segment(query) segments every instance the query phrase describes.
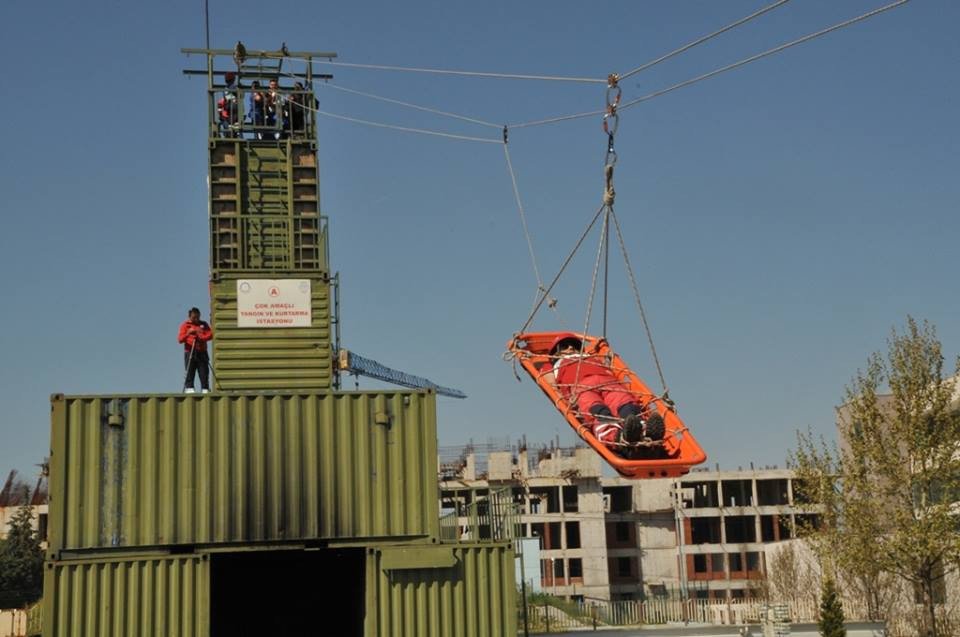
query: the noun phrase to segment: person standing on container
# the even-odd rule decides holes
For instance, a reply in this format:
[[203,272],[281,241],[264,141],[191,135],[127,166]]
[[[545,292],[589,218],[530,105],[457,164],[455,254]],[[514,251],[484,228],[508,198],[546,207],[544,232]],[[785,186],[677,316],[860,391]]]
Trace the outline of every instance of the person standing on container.
[[201,393],[209,393],[209,359],[207,351],[207,344],[213,337],[212,329],[208,323],[200,319],[200,310],[196,307],[192,307],[188,312],[188,318],[180,326],[178,334],[178,342],[184,345],[184,363],[186,371],[183,392],[190,394],[195,393],[194,378],[199,373],[201,388]]

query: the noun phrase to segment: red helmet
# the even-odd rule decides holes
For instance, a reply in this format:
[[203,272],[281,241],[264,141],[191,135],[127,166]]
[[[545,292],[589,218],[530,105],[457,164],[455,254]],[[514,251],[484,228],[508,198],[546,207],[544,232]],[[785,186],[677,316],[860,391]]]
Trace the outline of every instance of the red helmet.
[[581,339],[575,333],[560,333],[555,338],[551,344],[549,351],[550,355],[555,355],[560,348],[560,346],[568,342],[573,344],[574,347],[578,350],[582,349],[583,344]]

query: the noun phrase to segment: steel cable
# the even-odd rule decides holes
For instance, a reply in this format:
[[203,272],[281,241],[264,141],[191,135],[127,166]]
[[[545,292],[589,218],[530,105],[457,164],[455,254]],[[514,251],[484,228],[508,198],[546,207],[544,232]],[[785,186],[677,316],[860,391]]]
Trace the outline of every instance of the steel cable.
[[621,110],[663,95],[672,91],[715,76],[782,51],[786,49],[806,42],[836,30],[841,29],[904,4],[910,0],[899,0],[862,15],[810,34],[731,64],[647,95],[627,101],[621,106]]
[[425,73],[501,79],[510,79],[590,83],[605,83],[606,79],[594,78],[540,75],[466,71],[443,69],[412,67],[407,67],[388,65],[365,64],[316,60],[317,63],[340,67],[396,71]]
[[739,20],[700,38],[692,42],[666,54],[656,59],[646,63],[620,76],[621,81],[633,75],[684,52],[717,36],[727,31],[737,27],[778,7],[790,0],[778,0],[778,1],[759,10]]

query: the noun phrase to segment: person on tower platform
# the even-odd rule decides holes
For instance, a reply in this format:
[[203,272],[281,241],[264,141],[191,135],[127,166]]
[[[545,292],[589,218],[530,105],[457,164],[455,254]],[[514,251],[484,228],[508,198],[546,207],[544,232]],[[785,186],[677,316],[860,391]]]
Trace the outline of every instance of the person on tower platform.
[[209,358],[207,350],[207,343],[213,339],[213,331],[208,323],[200,319],[200,310],[196,307],[192,307],[188,312],[188,318],[180,326],[178,334],[178,342],[184,345],[184,364],[186,372],[183,387],[183,392],[189,394],[195,393],[194,382],[195,376],[199,374],[201,389],[201,393],[209,393]]
[[222,97],[218,100],[217,104],[219,119],[220,129],[224,137],[235,137],[239,136],[238,123],[238,100],[236,78],[235,72],[227,72],[224,74],[225,90]]

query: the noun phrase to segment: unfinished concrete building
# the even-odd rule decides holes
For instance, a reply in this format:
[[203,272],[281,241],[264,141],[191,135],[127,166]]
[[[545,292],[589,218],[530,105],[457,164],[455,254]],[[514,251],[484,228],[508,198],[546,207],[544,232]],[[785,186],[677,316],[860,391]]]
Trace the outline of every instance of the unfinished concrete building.
[[748,597],[765,576],[764,545],[792,537],[793,524],[812,513],[794,502],[791,471],[773,468],[726,471],[696,471],[679,479],[631,480],[603,475],[601,460],[591,449],[553,447],[529,452],[523,444],[517,448],[467,448],[441,450],[441,508],[461,516],[466,528],[468,511],[481,507],[488,498],[508,494],[519,515],[522,536],[540,538],[540,573],[524,575],[539,590],[575,600],[627,600],[658,596],[733,599]]

